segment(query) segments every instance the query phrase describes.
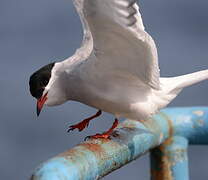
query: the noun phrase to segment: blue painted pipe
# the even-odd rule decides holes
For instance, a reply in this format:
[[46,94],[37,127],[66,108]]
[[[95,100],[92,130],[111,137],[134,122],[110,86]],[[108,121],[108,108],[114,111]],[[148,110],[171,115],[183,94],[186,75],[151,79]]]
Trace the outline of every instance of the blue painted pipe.
[[[187,108],[168,108],[161,111],[163,113],[169,117],[167,118],[170,118],[173,125],[174,134],[179,136],[186,137],[189,141],[190,144],[195,144],[199,145],[208,144],[208,135],[207,137],[208,131],[208,107],[191,107]],[[157,116],[158,115],[154,116],[157,117]]]
[[31,177],[34,180],[89,180],[98,179],[121,167],[142,155],[151,149],[160,145],[174,136],[178,136],[186,138],[191,144],[208,144],[208,108],[204,107],[193,107],[191,108],[170,108],[162,110],[159,114],[155,115],[150,121],[142,123],[132,120],[127,120],[120,124],[118,128],[113,133],[111,136],[111,140],[99,139],[89,140],[78,145],[72,149],[57,156],[47,161],[39,166]]
[[151,180],[187,180],[189,179],[188,166],[188,157],[187,155],[188,141],[186,138],[179,136],[175,136],[165,141],[164,143],[157,147],[152,150],[151,151],[150,155],[151,167]]

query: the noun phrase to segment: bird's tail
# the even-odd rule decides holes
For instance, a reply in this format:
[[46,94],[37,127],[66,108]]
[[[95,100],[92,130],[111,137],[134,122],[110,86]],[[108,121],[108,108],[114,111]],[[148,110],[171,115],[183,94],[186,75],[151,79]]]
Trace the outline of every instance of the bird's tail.
[[166,100],[170,102],[172,100],[180,93],[183,88],[190,86],[204,80],[207,80],[208,78],[208,70],[201,70],[203,71],[196,72],[189,74],[175,77],[165,78],[160,78],[161,86],[163,92],[166,96]]

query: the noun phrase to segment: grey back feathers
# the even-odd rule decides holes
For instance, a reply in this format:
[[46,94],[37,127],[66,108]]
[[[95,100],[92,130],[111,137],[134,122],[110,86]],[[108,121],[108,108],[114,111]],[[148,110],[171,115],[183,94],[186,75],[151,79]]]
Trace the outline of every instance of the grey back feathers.
[[51,72],[54,66],[55,62],[54,62],[52,63],[51,63],[41,68],[30,76],[29,84],[30,88],[30,91],[31,95],[37,99],[41,98],[42,95],[44,90],[48,83],[51,77]]

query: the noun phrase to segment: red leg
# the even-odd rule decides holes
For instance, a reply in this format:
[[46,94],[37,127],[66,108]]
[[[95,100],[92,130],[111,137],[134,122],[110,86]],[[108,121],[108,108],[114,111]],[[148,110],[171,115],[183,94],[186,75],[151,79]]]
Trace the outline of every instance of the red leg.
[[118,119],[116,118],[111,128],[105,132],[101,134],[91,135],[93,136],[87,136],[85,139],[85,140],[89,138],[93,138],[97,139],[98,138],[109,139],[110,136],[113,131],[118,125]]
[[85,119],[79,123],[74,125],[70,126],[67,132],[72,131],[75,129],[79,129],[77,130],[81,131],[85,128],[88,127],[90,121],[95,118],[101,115],[102,113],[102,112],[100,109],[96,114],[86,119]]

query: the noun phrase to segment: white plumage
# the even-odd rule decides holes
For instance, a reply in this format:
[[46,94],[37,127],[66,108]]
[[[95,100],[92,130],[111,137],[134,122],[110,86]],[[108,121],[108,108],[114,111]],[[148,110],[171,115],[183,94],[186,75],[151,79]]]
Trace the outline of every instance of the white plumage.
[[71,57],[61,62],[55,64],[49,84],[45,87],[45,92],[48,92],[48,98],[45,104],[51,106],[61,104],[68,100],[74,100],[113,114],[117,117],[124,117],[139,120],[146,120],[159,110],[169,104],[178,94],[184,87],[189,86],[203,80],[208,79],[208,70],[201,71],[191,74],[170,78],[160,78],[157,50],[153,39],[145,30],[136,0],[72,0],[80,16],[83,27],[84,38],[80,49]]

